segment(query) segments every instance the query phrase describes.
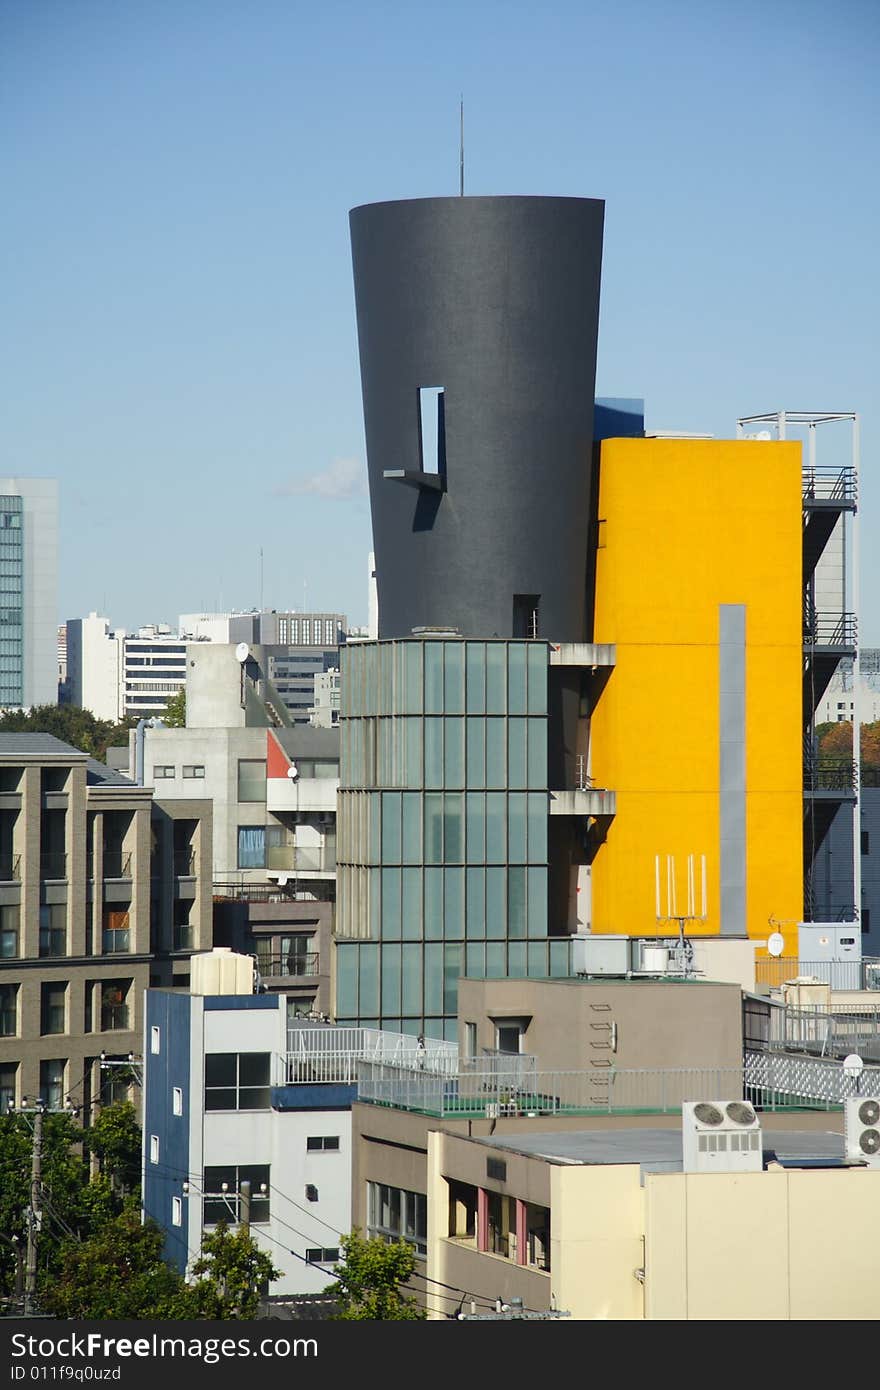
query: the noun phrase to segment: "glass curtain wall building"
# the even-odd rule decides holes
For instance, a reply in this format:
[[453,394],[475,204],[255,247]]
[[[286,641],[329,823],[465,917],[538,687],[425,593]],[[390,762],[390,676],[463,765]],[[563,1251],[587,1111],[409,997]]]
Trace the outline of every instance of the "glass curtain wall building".
[[338,863],[337,970],[336,1019],[437,1036],[455,1036],[456,980],[463,974],[497,977],[568,973],[568,938],[548,940],[548,643],[427,638],[354,645],[346,650],[342,695],[339,839],[347,857]]

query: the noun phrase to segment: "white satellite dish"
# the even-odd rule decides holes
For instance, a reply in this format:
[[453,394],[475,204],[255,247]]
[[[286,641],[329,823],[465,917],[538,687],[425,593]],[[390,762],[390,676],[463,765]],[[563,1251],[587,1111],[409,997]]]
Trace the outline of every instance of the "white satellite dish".
[[245,642],[240,642],[235,649],[235,654],[237,659],[240,663],[244,663],[248,658],[250,654],[250,650],[248,644]]
[[291,763],[287,771],[287,777],[295,781],[299,774],[298,769],[295,763]]
[[861,1076],[865,1065],[864,1061],[860,1055],[853,1053],[846,1056],[843,1062],[843,1069],[846,1075],[856,1079]]
[[770,956],[775,957],[780,957],[783,953],[785,944],[783,935],[778,932],[773,932],[769,937],[767,943],[767,950]]

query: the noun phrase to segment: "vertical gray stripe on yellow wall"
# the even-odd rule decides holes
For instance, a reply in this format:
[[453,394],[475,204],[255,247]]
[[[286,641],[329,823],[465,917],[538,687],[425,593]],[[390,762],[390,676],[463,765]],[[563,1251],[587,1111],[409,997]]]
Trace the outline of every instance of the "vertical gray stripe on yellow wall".
[[745,757],[745,605],[723,604],[719,606],[719,711],[720,757],[719,806],[720,814],[720,873],[721,935],[739,936],[746,935],[746,838]]

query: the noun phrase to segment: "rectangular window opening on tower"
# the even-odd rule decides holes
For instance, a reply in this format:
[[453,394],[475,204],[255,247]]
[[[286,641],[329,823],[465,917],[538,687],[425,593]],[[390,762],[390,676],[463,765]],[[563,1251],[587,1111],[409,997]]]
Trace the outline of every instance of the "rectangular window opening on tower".
[[445,388],[438,386],[418,387],[421,464],[421,471],[429,474],[444,475],[446,470],[445,461]]
[[512,635],[514,639],[537,639],[539,635],[539,613],[540,595],[530,594],[515,594],[513,598],[513,628]]

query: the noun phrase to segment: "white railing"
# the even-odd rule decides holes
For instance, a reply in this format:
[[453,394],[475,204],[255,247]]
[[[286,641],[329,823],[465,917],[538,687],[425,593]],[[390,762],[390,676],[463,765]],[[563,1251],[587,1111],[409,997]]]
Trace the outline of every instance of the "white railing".
[[414,1036],[363,1027],[330,1026],[321,1028],[291,1028],[288,1032],[288,1052],[276,1060],[276,1084],[341,1083],[353,1084],[358,1078],[358,1063],[365,1060],[381,1063],[395,1063],[404,1069],[451,1074],[456,1072],[459,1064],[457,1044],[429,1038],[419,1041]]
[[841,1060],[788,1055],[770,1051],[747,1051],[745,1055],[745,1073],[747,1096],[763,1108],[776,1109],[802,1105],[819,1108],[842,1104],[845,1099],[858,1095],[877,1095],[880,1091],[880,1066],[866,1066],[858,1078],[844,1071]]

